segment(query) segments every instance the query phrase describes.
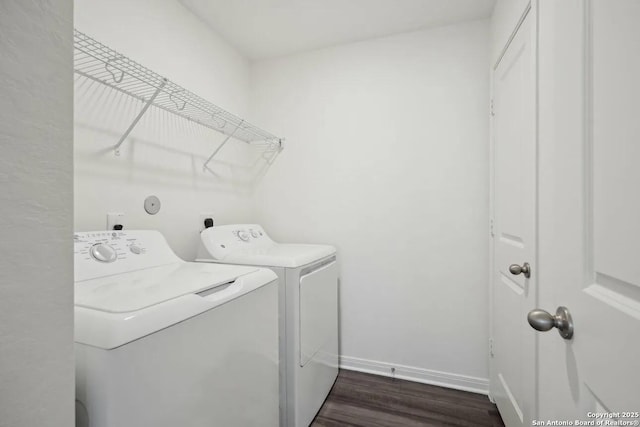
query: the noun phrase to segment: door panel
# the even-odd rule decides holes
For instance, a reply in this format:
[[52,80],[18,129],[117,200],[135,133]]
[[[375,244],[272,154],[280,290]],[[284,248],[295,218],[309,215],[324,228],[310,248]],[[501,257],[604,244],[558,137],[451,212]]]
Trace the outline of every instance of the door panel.
[[592,145],[593,154],[592,171],[594,255],[594,272],[625,284],[638,292],[640,283],[640,263],[637,258],[640,253],[640,194],[637,187],[640,182],[640,169],[637,164],[640,159],[640,123],[639,116],[640,84],[636,81],[640,75],[640,61],[637,56],[640,51],[640,32],[637,27],[640,16],[640,2],[632,0],[616,0],[609,3],[593,2],[590,20],[587,24],[591,26],[592,85]]
[[[535,20],[532,13],[528,13],[495,69],[493,75],[493,184],[494,194],[493,209],[494,225],[492,287],[492,334],[491,393],[507,426],[530,425],[535,398],[535,375],[534,363],[535,337],[528,329],[525,319],[527,311],[535,306],[535,293],[532,288],[535,278],[536,146],[535,109],[535,45],[534,28]],[[526,262],[532,266],[533,272],[530,278],[513,274],[508,270],[511,264],[522,264]]]
[[[587,207],[586,217],[591,219],[586,228],[587,264],[587,276],[577,303],[584,314],[584,339],[578,348],[583,364],[585,384],[604,407],[612,411],[640,410],[640,393],[637,386],[640,380],[640,263],[638,258],[640,254],[640,169],[640,123],[639,116],[640,84],[637,79],[640,74],[640,27],[640,3],[636,0],[615,0],[606,2],[591,1],[585,11],[585,29],[590,38],[585,40],[587,53],[591,60],[587,67],[588,85],[586,112],[588,118],[585,147],[591,160],[585,167]],[[600,351],[589,350],[587,339],[599,344]],[[615,354],[615,364],[610,368],[605,361],[610,354]]]
[[589,420],[588,412],[640,411],[640,264],[637,259],[640,254],[640,121],[639,116],[640,76],[640,3],[636,0],[587,1],[568,0],[560,2],[539,2],[540,30],[540,253],[540,307],[552,312],[559,305],[567,306],[573,315],[575,334],[571,341],[562,340],[556,332],[541,334],[539,355],[540,419]]

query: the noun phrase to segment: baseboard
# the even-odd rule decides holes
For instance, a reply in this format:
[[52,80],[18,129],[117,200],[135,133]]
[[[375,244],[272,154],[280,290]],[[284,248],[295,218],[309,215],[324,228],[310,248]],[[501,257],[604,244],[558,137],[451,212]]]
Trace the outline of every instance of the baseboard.
[[346,356],[340,356],[340,369],[349,370],[395,378],[466,391],[481,394],[488,395],[488,379],[425,369],[421,368],[393,364]]

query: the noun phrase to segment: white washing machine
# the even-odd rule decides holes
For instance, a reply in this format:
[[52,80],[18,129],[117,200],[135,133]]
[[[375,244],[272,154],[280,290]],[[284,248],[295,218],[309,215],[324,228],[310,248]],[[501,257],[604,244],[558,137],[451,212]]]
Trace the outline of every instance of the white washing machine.
[[277,276],[270,270],[261,268],[184,262],[175,255],[159,231],[82,232],[74,235],[75,277],[76,427],[144,427],[279,426],[278,318],[278,295]]
[[338,273],[335,248],[327,245],[282,244],[272,241],[260,225],[218,225],[205,229],[201,234],[197,261],[269,267],[278,274],[280,286],[280,362],[281,426],[294,427],[305,427],[310,424],[325,400],[338,375]]

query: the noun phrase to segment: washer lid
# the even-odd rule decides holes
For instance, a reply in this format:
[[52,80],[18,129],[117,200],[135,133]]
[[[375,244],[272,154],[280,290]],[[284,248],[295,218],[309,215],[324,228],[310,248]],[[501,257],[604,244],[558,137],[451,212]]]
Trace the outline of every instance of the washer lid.
[[[146,278],[142,271],[130,274],[113,276],[111,282],[106,278],[82,282],[76,282],[77,300],[75,308],[74,337],[76,343],[107,350],[114,349],[165,329],[240,298],[257,289],[276,282],[277,276],[273,271],[263,268],[242,268],[212,264],[204,264],[197,266],[193,263],[181,263],[180,265],[160,267],[149,269]],[[114,310],[130,310],[136,308],[136,311],[118,312]],[[239,276],[230,284],[225,284],[235,276]],[[216,324],[211,326],[224,328],[224,324]],[[272,287],[273,292],[277,293],[277,287]],[[223,284],[211,288],[216,283]],[[272,308],[277,311],[277,304]],[[271,300],[266,298],[265,303]]]
[[111,313],[121,313],[137,311],[177,298],[184,295],[197,293],[235,280],[239,277],[254,272],[257,268],[235,266],[180,262],[126,273],[78,282],[75,283],[75,306]]
[[333,246],[327,245],[293,244],[283,244],[275,243],[270,246],[257,248],[249,247],[235,250],[230,252],[223,258],[217,261],[234,264],[247,264],[259,266],[294,268],[306,265],[335,254],[336,250]]

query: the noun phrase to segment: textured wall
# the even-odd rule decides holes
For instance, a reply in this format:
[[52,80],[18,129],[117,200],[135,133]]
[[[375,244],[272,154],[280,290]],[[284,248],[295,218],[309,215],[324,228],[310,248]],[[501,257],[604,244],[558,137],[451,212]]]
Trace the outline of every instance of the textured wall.
[[0,3],[0,139],[0,213],[3,223],[0,233],[0,427],[69,427],[73,425],[74,407],[72,210],[73,203],[72,178],[72,1],[68,0],[43,1],[4,1]]

